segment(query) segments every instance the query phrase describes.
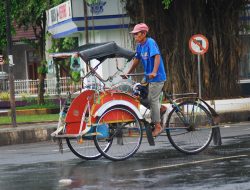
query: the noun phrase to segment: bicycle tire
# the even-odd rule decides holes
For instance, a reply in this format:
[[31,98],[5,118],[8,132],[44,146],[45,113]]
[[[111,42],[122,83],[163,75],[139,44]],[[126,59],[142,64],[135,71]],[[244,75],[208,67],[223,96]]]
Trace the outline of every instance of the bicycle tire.
[[[202,105],[194,101],[184,101],[172,110],[169,114],[166,126],[166,132],[169,140],[172,145],[178,150],[183,153],[188,154],[196,154],[204,150],[210,143],[213,136],[213,129],[212,131],[213,120],[211,115],[209,111]],[[183,113],[187,121],[187,125],[182,121],[183,117]],[[181,113],[180,110],[178,110],[181,109]]]
[[101,157],[102,155],[96,148],[93,140],[84,140],[84,142],[80,144],[80,143],[77,142],[76,138],[66,138],[66,142],[69,148],[73,154],[82,159],[89,160],[95,160]]
[[[94,141],[97,148],[102,155],[106,158],[113,161],[118,161],[125,160],[129,158],[135,154],[139,148],[142,140],[142,133],[143,135],[142,125],[139,119],[135,113],[127,107],[123,106],[113,106],[113,107],[104,112],[97,120],[97,124],[96,131],[98,131],[98,126],[102,124],[107,125],[109,135],[104,138],[96,136],[94,137]],[[126,121],[126,117],[118,122],[110,123],[105,123],[105,117],[112,113],[113,114],[125,115],[130,116],[130,121]],[[113,142],[107,151],[103,151],[103,144],[108,143],[109,141]]]
[[[91,137],[93,138],[85,138],[83,135],[83,142],[79,143],[76,138],[66,138],[66,142],[69,148],[73,154],[82,159],[89,160],[95,160],[101,157],[102,157],[102,155],[97,149],[95,145],[94,140],[93,141],[94,136]],[[103,151],[107,151],[109,149],[110,145],[111,144],[107,144],[106,148],[105,146],[103,150]],[[88,109],[87,112],[84,114],[88,115]],[[65,130],[67,127],[66,125]],[[94,130],[95,132],[95,129]]]

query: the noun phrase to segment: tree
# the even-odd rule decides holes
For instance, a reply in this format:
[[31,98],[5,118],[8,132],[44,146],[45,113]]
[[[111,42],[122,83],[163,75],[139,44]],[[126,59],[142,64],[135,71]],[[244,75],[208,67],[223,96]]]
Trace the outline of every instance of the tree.
[[1,25],[0,30],[0,55],[3,50],[5,46],[6,48],[6,21],[5,16],[4,1],[1,1],[0,4],[0,18],[1,16],[0,23],[0,27]]
[[[1,17],[0,22],[0,54],[4,53],[5,52],[6,52],[7,39],[6,32],[6,25],[5,8],[5,1],[0,1],[0,19]],[[15,12],[15,9],[16,1],[14,0],[12,2],[13,7],[11,7],[11,13]],[[11,20],[13,21],[13,13],[11,16]],[[14,31],[12,27],[12,31],[14,34]]]
[[47,64],[45,58],[45,54],[46,32],[46,10],[64,1],[62,0],[52,0],[46,1],[26,0],[22,0],[24,1],[19,1],[16,5],[15,20],[18,25],[23,27],[29,28],[27,27],[32,27],[33,30],[36,37],[37,41],[33,41],[33,45],[38,52],[41,61],[38,69],[39,79],[38,105],[39,104],[43,104],[45,103],[44,98],[44,83],[47,71]]
[[[15,0],[11,0],[11,5],[12,9],[11,16],[12,24],[14,20],[20,27],[26,27],[28,30],[28,27],[32,27],[35,35],[36,35],[37,41],[28,41],[28,43],[33,45],[33,46],[37,51],[40,57],[41,62],[38,69],[39,75],[39,87],[38,104],[44,104],[44,81],[46,73],[45,48],[45,43],[46,33],[45,29],[46,23],[46,13],[45,11],[54,6],[64,1],[62,0],[36,1],[37,0],[25,0],[21,1]],[[6,43],[6,31],[5,33],[6,23],[4,15],[5,13],[4,5],[4,1],[0,1],[0,14],[1,18],[0,23],[0,49],[3,53],[5,51]],[[12,25],[13,34],[15,32]]]
[[172,1],[173,0],[162,0],[162,4],[164,5],[164,9],[168,9]]
[[[191,54],[188,46],[188,42],[191,36],[198,33],[205,35],[208,39],[210,45],[208,53],[202,57],[202,87],[203,97],[207,98],[228,97],[237,96],[239,91],[239,86],[237,82],[239,78],[239,68],[240,56],[243,50],[240,38],[239,33],[243,26],[240,22],[240,15],[244,14],[244,9],[248,0],[195,0],[191,1],[175,0],[157,0],[153,1],[147,0],[126,0],[126,8],[129,15],[133,20],[133,24],[144,21],[150,26],[150,34],[158,43],[162,52],[166,63],[165,67],[168,74],[168,80],[166,88],[170,91],[181,93],[197,91],[198,86],[197,81],[197,56]],[[163,8],[169,6],[167,10]]]
[[[30,40],[24,39],[24,41],[32,46],[37,52],[40,57],[41,62],[38,69],[39,77],[39,85],[38,104],[44,104],[44,82],[47,71],[47,64],[45,58],[45,52],[46,28],[45,29],[46,23],[46,10],[59,4],[65,1],[63,0],[49,0],[45,1],[27,0],[20,1],[18,0],[11,0],[12,12],[11,19],[12,17],[12,24],[14,20],[19,27],[23,27],[28,29],[30,26],[33,30],[37,40]],[[0,53],[5,51],[6,45],[6,27],[5,14],[4,1],[0,1],[0,15],[2,19],[0,21]],[[75,39],[66,38],[64,39],[54,40],[58,46],[60,51],[67,50],[73,47],[75,47],[76,41]],[[13,35],[15,32],[13,26],[12,27]]]

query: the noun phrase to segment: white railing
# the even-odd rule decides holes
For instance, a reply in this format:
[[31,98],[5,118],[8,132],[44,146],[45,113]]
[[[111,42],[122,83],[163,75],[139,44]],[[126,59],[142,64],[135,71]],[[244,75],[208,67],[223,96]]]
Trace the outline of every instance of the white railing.
[[[74,84],[71,80],[70,78],[62,77],[64,78],[60,78],[59,84],[57,84],[56,78],[50,79],[45,79],[45,86],[44,91],[45,89],[45,94],[52,95],[57,95],[58,93],[57,85],[58,87],[59,85],[59,93],[61,94],[65,94],[69,91],[71,91],[75,89],[81,89],[81,84],[79,83]],[[29,95],[36,95],[38,94],[39,80],[16,80],[14,81],[15,87],[15,94],[16,96]],[[0,81],[0,92],[3,91],[8,91],[9,89],[9,85],[8,81]]]

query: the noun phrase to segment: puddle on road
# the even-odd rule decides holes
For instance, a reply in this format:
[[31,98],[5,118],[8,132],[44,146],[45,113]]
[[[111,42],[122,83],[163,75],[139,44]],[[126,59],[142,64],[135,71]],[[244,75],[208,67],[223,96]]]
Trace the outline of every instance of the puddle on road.
[[221,146],[215,147],[211,149],[211,154],[213,151],[213,154],[218,155],[229,155],[245,153],[249,155],[250,151],[250,135],[241,135],[243,136],[231,137],[223,138],[222,140],[223,144]]
[[[79,159],[73,159],[68,161],[27,164],[19,166],[12,166],[10,165],[0,169],[0,184],[1,190],[32,189],[54,189],[58,190],[79,189],[148,189],[178,189],[182,190],[215,189],[238,189],[242,190],[249,189],[250,185],[250,136],[245,135],[238,138],[229,138],[225,139],[225,143],[219,147],[211,146],[203,152],[197,155],[185,155],[174,149],[155,149],[150,151],[138,153],[133,157],[125,161],[119,162],[113,162],[103,158],[95,161],[82,161]],[[173,165],[173,167],[147,171],[136,172],[135,170],[169,165]],[[238,155],[248,155],[240,157],[233,157],[229,159],[222,159],[211,161],[209,159],[223,158]],[[64,187],[59,183],[61,179],[70,179],[70,184],[67,180]],[[177,165],[182,163],[190,163],[185,165]],[[199,163],[194,161],[203,161]]]

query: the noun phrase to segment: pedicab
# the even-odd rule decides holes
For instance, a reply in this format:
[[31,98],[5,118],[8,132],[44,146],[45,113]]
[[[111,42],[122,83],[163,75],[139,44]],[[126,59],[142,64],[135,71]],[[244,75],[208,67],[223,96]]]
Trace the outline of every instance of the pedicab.
[[[106,59],[120,58],[124,58],[129,61],[134,57],[135,53],[129,50],[120,47],[114,42],[105,42],[107,43],[90,44],[84,45],[76,49],[69,52],[59,53],[53,53],[49,56],[56,60],[65,59],[72,57],[79,57],[84,61],[89,71],[81,78],[82,82],[86,78],[95,76],[103,85],[94,84],[95,88],[82,88],[80,94],[73,98],[70,94],[61,110],[57,130],[50,135],[59,142],[60,151],[62,148],[62,139],[66,139],[67,144],[69,148],[74,154],[80,158],[90,160],[96,159],[103,156],[111,160],[124,160],[134,155],[141,145],[143,137],[145,133],[149,144],[154,146],[154,139],[152,135],[153,124],[145,119],[145,113],[143,114],[140,109],[142,101],[143,94],[141,90],[143,85],[133,82],[133,90],[129,91],[122,91],[118,88],[107,88],[106,83],[113,80],[113,76],[109,76],[106,80],[97,73],[98,66],[103,63]],[[200,152],[208,146],[214,134],[214,127],[213,117],[217,113],[204,101],[196,97],[188,100],[182,99],[180,102],[174,101],[171,95],[165,93],[165,96],[169,101],[172,106],[169,112],[166,123],[164,126],[170,143],[178,150],[187,154],[195,154]],[[94,59],[98,60],[98,64],[92,67],[89,61]],[[117,71],[122,72],[118,67]]]
[[[59,141],[59,145],[62,146],[62,139],[66,139],[67,144],[71,151],[77,156],[81,158],[90,160],[92,159],[96,159],[102,156],[96,148],[92,137],[102,138],[110,134],[105,123],[97,124],[98,119],[105,113],[107,114],[102,119],[109,124],[116,123],[120,121],[124,121],[128,122],[133,120],[133,116],[141,118],[141,114],[138,110],[140,103],[132,94],[121,92],[120,90],[108,89],[105,83],[112,80],[111,76],[106,80],[101,77],[96,71],[99,65],[109,58],[124,58],[129,61],[134,57],[135,53],[120,47],[114,42],[108,42],[106,43],[90,44],[84,45],[70,52],[56,53],[49,54],[56,61],[62,59],[67,59],[71,57],[80,57],[86,64],[89,70],[82,78],[82,82],[86,78],[93,76],[97,77],[102,84],[100,89],[97,84],[95,89],[82,89],[81,93],[76,97],[72,99],[70,94],[61,110],[57,130],[50,135]],[[131,109],[136,115],[132,115],[131,113],[122,110],[110,111],[118,106],[120,106]],[[111,141],[104,141],[102,146],[104,151],[108,150],[113,142]],[[91,67],[89,61],[93,59],[100,61],[95,67]]]

